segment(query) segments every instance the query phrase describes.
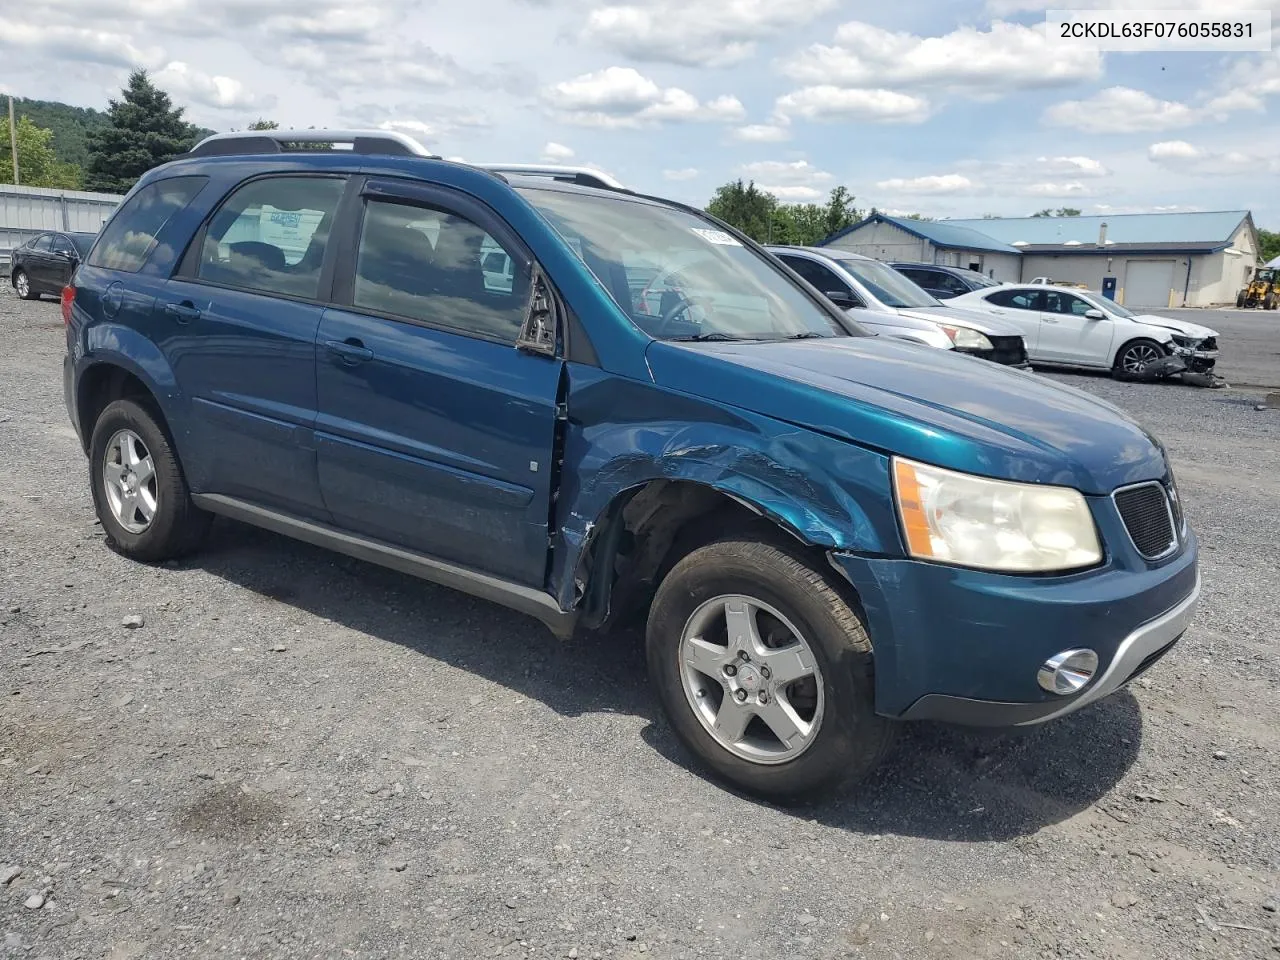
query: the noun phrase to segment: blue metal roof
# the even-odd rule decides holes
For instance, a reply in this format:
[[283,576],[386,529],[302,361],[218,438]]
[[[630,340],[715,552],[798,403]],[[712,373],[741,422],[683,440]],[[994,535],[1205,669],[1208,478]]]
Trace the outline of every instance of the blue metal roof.
[[881,213],[876,213],[857,224],[846,228],[821,241],[819,245],[824,246],[869,224],[879,222],[889,223],[918,238],[926,239],[936,247],[947,249],[960,249],[1019,254],[1019,250],[1005,242],[959,221],[924,221],[889,216]]
[[1182,243],[1215,246],[1227,243],[1243,221],[1251,215],[1247,210],[1210,212],[1134,214],[1068,217],[968,219],[948,220],[930,226],[948,225],[957,229],[978,231],[1003,244],[1058,245],[1074,241],[1081,244],[1097,245],[1101,224],[1107,223],[1107,240],[1116,244]]

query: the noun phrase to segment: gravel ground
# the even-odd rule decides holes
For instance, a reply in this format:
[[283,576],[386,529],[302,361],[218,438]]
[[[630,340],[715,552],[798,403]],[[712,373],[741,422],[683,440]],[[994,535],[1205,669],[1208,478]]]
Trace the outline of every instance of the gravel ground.
[[6,288],[0,303],[0,571],[0,955],[46,958],[284,957],[885,958],[1265,957],[1280,954],[1280,788],[1277,654],[1280,410],[1255,411],[1256,395],[1117,383],[1096,376],[1062,378],[1131,409],[1169,443],[1190,517],[1203,540],[1205,587],[1200,616],[1182,644],[1130,690],[1043,729],[1002,737],[924,725],[907,730],[884,772],[860,792],[796,814],[739,798],[695,773],[653,705],[636,636],[561,644],[535,622],[479,601],[249,528],[219,521],[207,551],[178,566],[140,567],[108,551],[93,518],[82,456],[62,408],[60,377],[63,333],[56,303],[20,304]]

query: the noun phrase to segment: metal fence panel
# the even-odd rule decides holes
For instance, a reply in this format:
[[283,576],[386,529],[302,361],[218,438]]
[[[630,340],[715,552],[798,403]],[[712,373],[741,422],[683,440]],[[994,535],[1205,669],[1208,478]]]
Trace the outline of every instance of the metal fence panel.
[[122,199],[120,195],[0,184],[0,264],[7,264],[9,251],[42,232],[50,230],[96,233]]

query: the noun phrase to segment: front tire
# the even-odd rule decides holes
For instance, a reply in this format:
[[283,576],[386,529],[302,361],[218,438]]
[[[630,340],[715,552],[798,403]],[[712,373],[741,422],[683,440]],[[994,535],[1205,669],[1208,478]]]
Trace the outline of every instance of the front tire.
[[179,557],[198,547],[208,529],[212,517],[193,505],[183,472],[170,441],[157,416],[149,408],[131,399],[120,399],[108,405],[94,424],[90,444],[90,482],[96,512],[110,543],[123,555],[141,561],[154,562]]
[[1117,375],[1138,376],[1147,365],[1164,357],[1166,353],[1162,345],[1155,341],[1147,339],[1137,339],[1125,344],[1116,355],[1113,370]]
[[649,616],[646,638],[649,672],[670,722],[682,743],[719,777],[750,794],[778,803],[809,801],[872,772],[893,742],[894,724],[875,715],[871,643],[860,617],[827,580],[786,547],[745,540],[723,540],[694,550],[677,563],[658,588]]
[[24,300],[38,300],[40,295],[32,289],[29,276],[23,269],[17,269],[12,276],[12,282],[15,290],[20,298]]

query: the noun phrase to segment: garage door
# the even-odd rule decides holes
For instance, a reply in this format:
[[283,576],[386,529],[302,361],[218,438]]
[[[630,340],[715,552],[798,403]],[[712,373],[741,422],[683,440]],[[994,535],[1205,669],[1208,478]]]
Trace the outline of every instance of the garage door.
[[1128,307],[1168,307],[1173,283],[1174,261],[1170,260],[1160,261],[1130,261],[1127,267],[1123,298],[1124,304]]

